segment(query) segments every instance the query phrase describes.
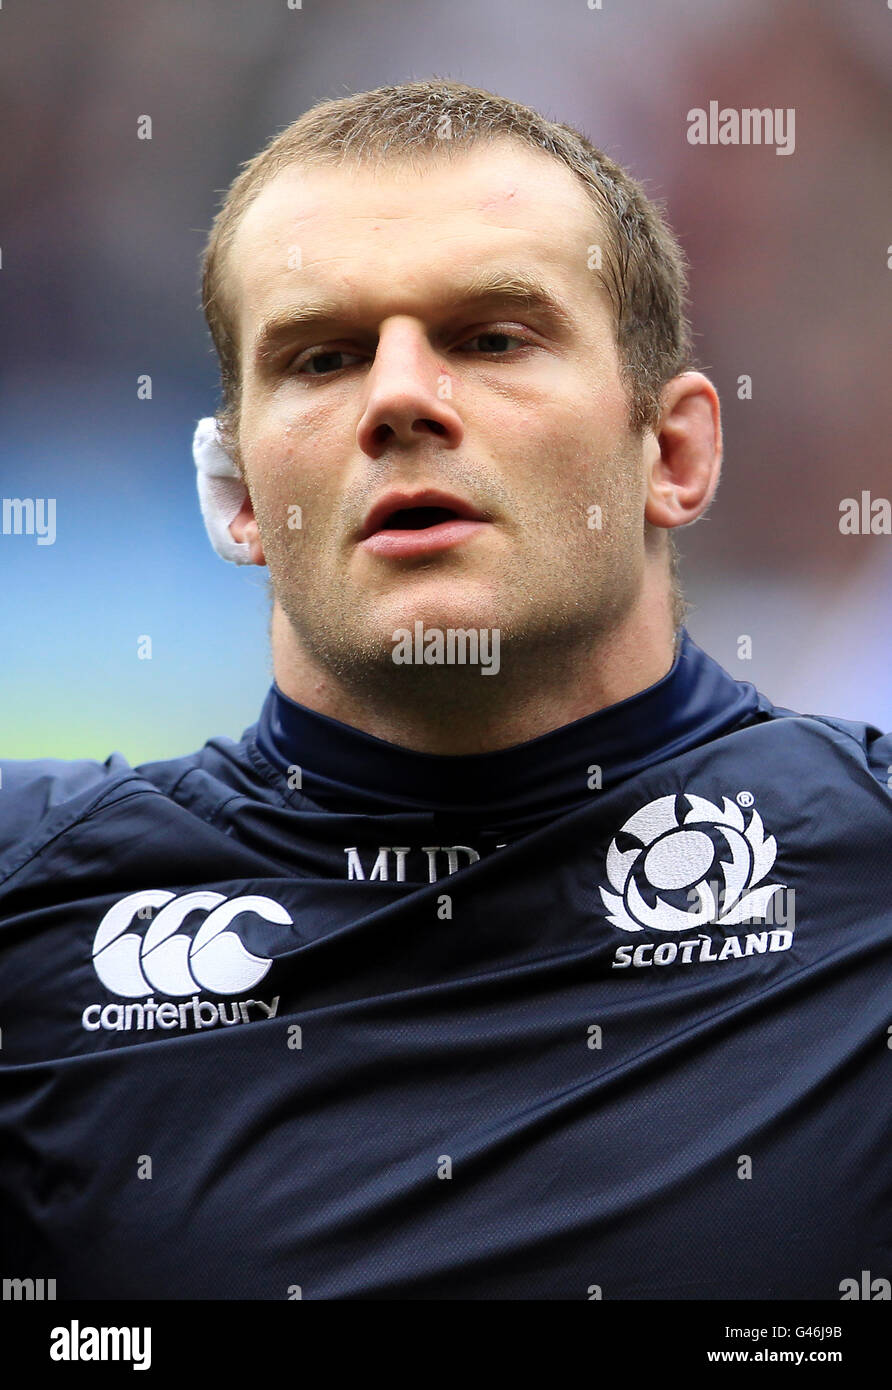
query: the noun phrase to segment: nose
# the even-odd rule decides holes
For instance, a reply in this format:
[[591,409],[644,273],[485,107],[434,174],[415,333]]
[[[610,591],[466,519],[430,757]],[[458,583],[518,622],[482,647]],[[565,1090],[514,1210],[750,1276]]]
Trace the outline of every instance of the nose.
[[382,325],[373,364],[368,376],[368,399],[357,429],[357,444],[369,458],[376,458],[387,448],[399,444],[412,445],[422,436],[437,435],[446,447],[455,448],[462,442],[463,426],[452,402],[453,378],[438,355],[432,350],[419,321],[405,316],[390,318]]

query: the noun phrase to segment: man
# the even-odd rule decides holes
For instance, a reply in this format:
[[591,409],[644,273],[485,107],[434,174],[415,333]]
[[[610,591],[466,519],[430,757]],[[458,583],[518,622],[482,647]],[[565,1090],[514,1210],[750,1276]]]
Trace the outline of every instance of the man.
[[133,769],[124,761],[6,763],[0,796],[5,1275],[56,1278],[58,1298],[838,1299],[867,1272],[868,1297],[888,1297],[888,961],[892,938],[892,737],[869,726],[785,711],[723,671],[686,634],[670,533],[703,515],[718,485],[721,445],[717,393],[691,362],[679,245],[637,183],[575,132],[494,95],[439,79],[365,93],[311,109],[238,175],[216,220],[204,262],[204,303],[222,367],[223,408],[195,439],[203,510],[218,550],[270,570],[275,684],[240,742],[215,737],[198,753]]

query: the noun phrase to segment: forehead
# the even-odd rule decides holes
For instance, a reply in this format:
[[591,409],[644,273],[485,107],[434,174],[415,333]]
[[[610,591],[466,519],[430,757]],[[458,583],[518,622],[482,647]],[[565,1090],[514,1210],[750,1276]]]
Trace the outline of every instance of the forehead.
[[226,274],[242,330],[249,330],[261,316],[287,303],[289,295],[325,289],[378,295],[384,313],[410,312],[418,295],[448,291],[450,278],[483,267],[487,259],[514,259],[547,275],[566,292],[592,291],[594,278],[588,266],[588,248],[598,237],[594,208],[577,176],[554,157],[507,141],[496,141],[442,159],[432,156],[428,166],[417,169],[396,165],[374,168],[287,166],[265,186],[240,220],[227,257]]

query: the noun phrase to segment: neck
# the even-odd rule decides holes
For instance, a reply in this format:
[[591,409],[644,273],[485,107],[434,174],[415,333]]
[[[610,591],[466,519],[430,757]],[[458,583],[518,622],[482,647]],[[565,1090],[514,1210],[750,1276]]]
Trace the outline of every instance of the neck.
[[515,661],[503,646],[501,671],[490,679],[471,666],[397,666],[399,699],[395,698],[394,683],[382,688],[369,681],[353,686],[338,678],[307,652],[276,601],[272,618],[272,645],[275,680],[282,693],[299,704],[388,742],[423,753],[461,755],[489,752],[522,744],[628,698],[656,683],[669,671],[675,658],[676,638],[670,618],[668,600],[662,593],[648,593],[646,583],[634,608],[613,629],[572,645],[562,635],[549,651],[526,654],[530,659]]

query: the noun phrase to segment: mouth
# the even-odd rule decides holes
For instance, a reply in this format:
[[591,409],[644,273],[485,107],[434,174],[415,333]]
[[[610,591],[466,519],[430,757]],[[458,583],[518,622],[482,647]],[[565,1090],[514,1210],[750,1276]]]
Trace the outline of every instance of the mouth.
[[489,522],[487,517],[463,499],[446,494],[427,491],[419,494],[389,493],[373,506],[366,520],[360,538],[363,549],[380,555],[397,556],[425,553],[448,548],[480,532]]
[[412,531],[425,530],[444,523],[458,519],[456,512],[446,507],[411,507],[409,508],[399,508],[387,516],[378,530],[391,530]]

